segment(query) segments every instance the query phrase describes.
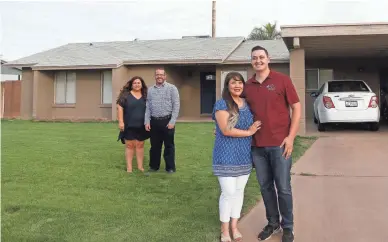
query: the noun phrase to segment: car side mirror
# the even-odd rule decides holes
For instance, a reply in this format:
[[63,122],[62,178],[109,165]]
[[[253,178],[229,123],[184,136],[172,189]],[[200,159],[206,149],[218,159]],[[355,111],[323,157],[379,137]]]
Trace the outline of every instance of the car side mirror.
[[319,96],[319,93],[317,92],[314,92],[310,93],[311,98],[312,97],[315,97]]

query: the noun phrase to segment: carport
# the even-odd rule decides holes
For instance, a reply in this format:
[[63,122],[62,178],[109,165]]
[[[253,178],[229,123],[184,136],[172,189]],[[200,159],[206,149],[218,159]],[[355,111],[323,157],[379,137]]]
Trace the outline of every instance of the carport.
[[313,99],[310,95],[311,92],[317,91],[324,82],[331,79],[356,79],[366,81],[376,94],[380,96],[380,101],[385,93],[383,88],[388,88],[388,23],[366,23],[362,24],[309,25],[282,26],[281,29],[283,39],[290,52],[290,75],[297,89],[303,108],[300,130],[300,134],[305,134],[308,127],[312,127],[313,109]]

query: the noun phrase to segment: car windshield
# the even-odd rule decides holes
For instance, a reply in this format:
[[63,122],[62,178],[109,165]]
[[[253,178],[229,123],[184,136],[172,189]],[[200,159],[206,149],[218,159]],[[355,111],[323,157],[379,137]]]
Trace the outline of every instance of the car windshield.
[[369,92],[369,90],[365,83],[361,81],[332,81],[328,83],[328,92]]

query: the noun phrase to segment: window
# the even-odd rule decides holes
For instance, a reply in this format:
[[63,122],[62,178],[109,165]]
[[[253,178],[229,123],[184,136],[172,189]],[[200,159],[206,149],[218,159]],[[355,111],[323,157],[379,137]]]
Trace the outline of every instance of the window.
[[305,77],[306,79],[306,90],[318,90],[325,82],[333,79],[333,70],[329,69],[306,69]]
[[74,72],[62,71],[56,73],[55,80],[55,103],[58,104],[75,104],[76,102],[76,73]]
[[247,81],[247,71],[222,71],[221,74],[221,93],[222,93],[224,86],[224,82],[226,75],[230,72],[236,72],[240,73],[243,77],[245,82]]
[[103,71],[101,77],[101,93],[102,101],[101,99],[102,104],[111,104],[112,102],[112,71]]
[[329,92],[368,92],[370,91],[368,87],[366,86],[364,82],[360,81],[332,81],[334,82],[329,82],[328,89]]

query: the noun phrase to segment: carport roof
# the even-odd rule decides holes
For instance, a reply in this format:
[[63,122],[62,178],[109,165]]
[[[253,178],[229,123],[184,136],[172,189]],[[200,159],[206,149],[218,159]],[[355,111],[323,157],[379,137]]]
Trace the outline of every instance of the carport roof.
[[[303,48],[305,51],[306,58],[320,58],[343,57],[376,57],[381,58],[388,57],[388,23],[357,23],[353,24],[342,24],[320,25],[295,25],[281,26],[282,37],[288,49]],[[294,39],[299,40],[299,46],[295,46]]]

